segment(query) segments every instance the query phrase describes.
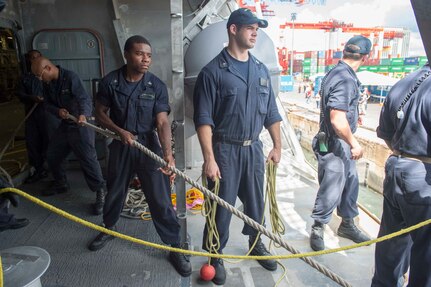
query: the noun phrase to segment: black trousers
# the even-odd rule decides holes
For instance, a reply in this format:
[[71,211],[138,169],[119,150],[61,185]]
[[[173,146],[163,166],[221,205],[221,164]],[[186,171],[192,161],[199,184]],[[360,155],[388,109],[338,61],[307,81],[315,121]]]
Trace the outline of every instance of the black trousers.
[[[127,195],[129,183],[132,175],[137,174],[139,179],[149,207],[154,225],[163,242],[167,244],[176,244],[180,243],[180,226],[177,220],[175,212],[172,205],[170,193],[169,178],[158,170],[159,166],[155,161],[136,148],[123,144],[118,141],[114,141],[109,145],[110,155],[107,176],[107,186],[108,192],[105,199],[104,212],[103,219],[106,227],[113,227],[119,218]],[[160,156],[161,154],[161,149],[157,139],[149,139],[149,145],[145,145]]]

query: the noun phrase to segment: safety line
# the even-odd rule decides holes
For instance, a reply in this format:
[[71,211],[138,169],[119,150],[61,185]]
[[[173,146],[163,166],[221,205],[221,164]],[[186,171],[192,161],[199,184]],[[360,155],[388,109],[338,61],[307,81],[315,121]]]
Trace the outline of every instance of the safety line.
[[[190,255],[215,258],[230,259],[262,260],[275,259],[287,259],[298,258],[303,260],[309,257],[339,252],[369,245],[387,240],[407,233],[427,225],[431,223],[431,218],[420,223],[393,233],[375,239],[360,243],[342,247],[331,249],[314,252],[308,252],[283,255],[259,256],[252,255],[244,256],[240,255],[218,254],[214,254],[171,247],[158,244],[135,238],[97,225],[82,219],[44,202],[37,198],[30,195],[25,192],[15,188],[4,188],[0,190],[0,195],[7,192],[13,192],[57,214],[77,223],[101,232],[135,243],[163,250],[176,252]],[[342,286],[352,286],[337,275],[336,276],[344,281],[338,281],[325,274],[326,275]],[[333,273],[329,269],[329,273]]]
[[0,195],[4,193],[11,192],[15,193],[34,203],[55,213],[75,222],[98,231],[126,240],[136,243],[168,251],[172,251],[189,255],[208,257],[216,258],[261,260],[276,259],[289,259],[316,256],[340,252],[366,246],[393,238],[410,232],[425,226],[431,223],[431,219],[429,219],[409,227],[405,228],[393,233],[364,242],[341,247],[319,251],[307,252],[296,254],[277,255],[265,256],[258,256],[252,255],[246,256],[242,255],[214,254],[190,250],[186,250],[172,247],[150,242],[120,233],[100,226],[73,215],[45,202],[21,190],[14,188],[2,188],[0,191]]

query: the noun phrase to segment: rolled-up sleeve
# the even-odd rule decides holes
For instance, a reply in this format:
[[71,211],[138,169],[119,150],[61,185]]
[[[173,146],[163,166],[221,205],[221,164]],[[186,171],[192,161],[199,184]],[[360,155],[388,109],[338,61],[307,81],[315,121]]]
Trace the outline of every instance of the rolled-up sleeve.
[[194,111],[194,115],[193,117],[196,129],[202,125],[209,125],[214,129],[214,122],[213,117],[214,113],[215,101],[217,95],[216,84],[213,78],[213,76],[204,69],[203,69],[198,76],[194,91],[193,99]]

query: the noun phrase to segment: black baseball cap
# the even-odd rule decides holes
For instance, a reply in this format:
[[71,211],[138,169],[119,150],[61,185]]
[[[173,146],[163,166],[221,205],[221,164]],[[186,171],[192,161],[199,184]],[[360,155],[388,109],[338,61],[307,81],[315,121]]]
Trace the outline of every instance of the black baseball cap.
[[232,24],[245,25],[251,24],[255,24],[257,23],[260,28],[265,28],[268,26],[268,22],[266,20],[257,18],[257,17],[250,9],[246,8],[239,8],[231,13],[227,23],[227,28],[229,28]]
[[372,44],[370,40],[363,36],[359,35],[351,38],[347,42],[344,47],[344,51],[352,53],[357,53],[365,55],[370,53]]

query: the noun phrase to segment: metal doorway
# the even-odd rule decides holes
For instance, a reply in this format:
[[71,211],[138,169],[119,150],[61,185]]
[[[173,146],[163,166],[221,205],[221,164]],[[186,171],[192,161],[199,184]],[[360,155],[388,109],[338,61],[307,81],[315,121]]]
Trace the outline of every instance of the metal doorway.
[[93,96],[92,85],[92,80],[103,78],[104,74],[103,44],[100,37],[97,32],[87,29],[44,29],[36,33],[33,38],[32,44],[33,48],[39,50],[45,57],[49,58],[52,62],[76,73],[80,76],[89,95]]

